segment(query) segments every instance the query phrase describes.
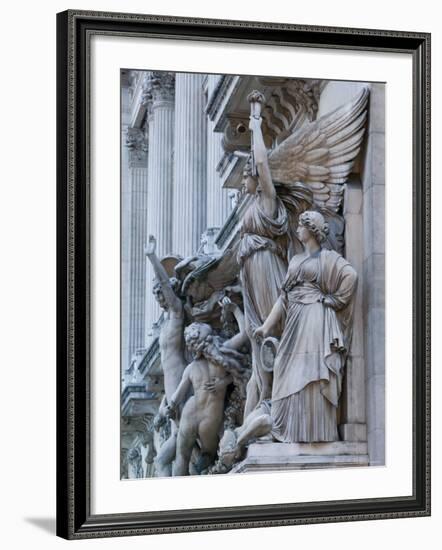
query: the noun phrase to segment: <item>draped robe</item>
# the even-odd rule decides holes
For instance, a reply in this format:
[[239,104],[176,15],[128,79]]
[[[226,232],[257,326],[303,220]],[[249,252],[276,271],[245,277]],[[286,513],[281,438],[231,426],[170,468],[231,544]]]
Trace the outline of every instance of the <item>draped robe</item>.
[[238,260],[241,267],[240,276],[242,285],[246,331],[250,339],[252,350],[252,375],[247,388],[247,396],[244,416],[245,417],[263,401],[271,397],[271,374],[264,372],[260,357],[260,347],[252,335],[254,330],[262,324],[269,314],[279,295],[280,289],[287,271],[287,262],[286,258],[287,244],[288,214],[283,202],[278,196],[276,200],[276,212],[274,217],[268,215],[262,207],[257,193],[244,216],[241,231],[241,239],[238,252]]
[[[357,282],[357,274],[350,264],[337,252],[322,249],[313,255],[299,254],[292,258],[281,292],[281,298],[286,314],[285,324],[275,361],[273,375],[272,403],[273,435],[277,440],[285,442],[309,442],[338,440],[337,425],[337,408],[341,391],[344,368],[351,340],[354,299]],[[329,306],[322,302],[326,296]]]

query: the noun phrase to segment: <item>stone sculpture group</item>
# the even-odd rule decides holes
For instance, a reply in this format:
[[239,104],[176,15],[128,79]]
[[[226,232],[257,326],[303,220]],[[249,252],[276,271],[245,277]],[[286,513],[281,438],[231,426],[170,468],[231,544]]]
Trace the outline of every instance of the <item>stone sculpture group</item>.
[[252,143],[243,178],[243,191],[252,197],[243,220],[238,242],[232,248],[186,258],[170,257],[161,260],[157,257],[155,237],[149,236],[145,251],[156,275],[153,291],[163,312],[159,341],[165,392],[154,426],[163,435],[155,459],[156,476],[227,473],[245,457],[248,445],[253,441],[265,439],[276,444],[329,442],[338,440],[338,408],[346,362],[350,347],[357,273],[343,256],[341,236],[343,189],[361,147],[366,123],[368,90],[364,88],[353,100],[325,116],[303,125],[268,152],[261,129],[261,110],[266,98],[256,90],[249,94]]

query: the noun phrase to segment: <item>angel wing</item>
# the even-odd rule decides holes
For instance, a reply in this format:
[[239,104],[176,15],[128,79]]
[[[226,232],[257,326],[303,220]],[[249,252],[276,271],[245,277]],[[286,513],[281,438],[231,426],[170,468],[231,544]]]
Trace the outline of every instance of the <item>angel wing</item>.
[[182,286],[182,293],[191,297],[194,303],[197,303],[209,299],[214,292],[223,290],[225,286],[234,284],[239,274],[239,265],[236,257],[237,255],[236,246],[226,250],[219,256],[204,256],[193,258],[193,261],[188,264],[184,261],[176,267],[177,272],[183,281]]
[[308,185],[313,194],[314,203],[320,208],[327,208],[334,212],[338,211],[342,200],[343,186],[352,170],[364,136],[369,91],[366,86],[353,100],[296,131],[287,138],[269,154],[269,165],[273,181],[285,184],[300,181]]
[[310,209],[313,205],[313,196],[312,192],[308,186],[300,182],[291,182],[286,184],[282,184],[275,182],[275,189],[278,196],[285,205],[289,217],[288,232],[288,242],[287,251],[288,261],[294,254],[302,252],[303,247],[299,240],[297,235],[298,219],[300,214],[306,210]]

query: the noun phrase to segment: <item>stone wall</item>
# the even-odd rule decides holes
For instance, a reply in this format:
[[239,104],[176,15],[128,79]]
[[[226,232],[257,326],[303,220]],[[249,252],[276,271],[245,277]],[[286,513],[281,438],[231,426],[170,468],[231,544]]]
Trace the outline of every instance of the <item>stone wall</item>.
[[368,439],[370,465],[385,464],[385,256],[384,182],[385,126],[384,85],[351,82],[328,82],[322,90],[319,106],[318,117],[330,112],[356,95],[363,86],[369,86],[370,92],[366,138],[355,171],[346,186],[344,205],[346,251],[345,255],[358,272],[359,282],[355,310],[354,330],[351,353],[348,361],[343,400],[341,435],[345,440],[360,441]]
[[371,464],[380,465],[385,463],[385,188],[385,103],[384,84],[371,84],[369,115],[366,144],[361,171],[363,199],[364,241],[363,276],[367,283],[364,288],[363,305],[365,330],[364,335],[366,363],[367,424],[369,449]]

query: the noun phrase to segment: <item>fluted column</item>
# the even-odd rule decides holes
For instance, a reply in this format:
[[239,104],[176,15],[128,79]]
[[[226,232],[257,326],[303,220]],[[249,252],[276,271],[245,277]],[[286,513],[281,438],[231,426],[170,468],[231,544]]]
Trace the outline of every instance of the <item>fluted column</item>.
[[[144,99],[148,105],[149,145],[148,168],[148,192],[147,225],[146,240],[148,234],[154,235],[157,241],[157,253],[159,257],[163,256],[171,252],[172,242],[172,200],[173,178],[173,144],[174,122],[174,93],[175,81],[173,73],[159,72],[150,72],[146,78]],[[149,334],[153,322],[157,320],[161,312],[152,294],[152,283],[154,276],[150,263],[146,260],[146,313],[145,332],[146,342],[150,341]]]
[[178,73],[176,77],[175,104],[174,170],[173,225],[173,249],[175,253],[185,256],[195,253],[199,246],[201,236],[206,227],[206,190],[207,118],[204,111],[206,102],[203,89],[203,82],[205,75],[198,74]]
[[142,129],[134,128],[128,128],[127,141],[130,151],[129,163],[130,173],[130,274],[130,326],[128,347],[130,356],[139,348],[144,346],[145,326],[145,309],[146,277],[144,247],[145,238],[147,229],[146,225],[147,217],[148,168],[147,139]]
[[[229,190],[222,188],[219,174],[216,169],[219,162],[223,155],[222,140],[223,132],[214,132],[214,122],[209,120],[207,124],[207,221],[207,227],[222,227],[228,216],[231,210],[231,201],[229,197]],[[220,75],[208,75],[208,81],[207,85],[209,97]]]
[[[129,338],[130,332],[130,203],[131,205],[130,196],[129,149],[123,146],[121,158],[121,209],[122,213],[121,220],[122,225],[121,230],[122,235],[121,244],[121,290],[122,294],[121,305],[122,309],[121,314],[121,321],[122,325],[121,336],[121,359],[122,375],[127,370],[130,364]],[[125,143],[130,117],[129,97],[128,86],[122,87],[122,113],[121,126],[122,134],[121,138],[123,143]]]
[[222,155],[222,133],[214,132],[213,129],[214,123],[208,120],[207,151],[207,227],[222,227],[232,209],[231,199],[229,197],[229,190],[223,188],[216,167]]

